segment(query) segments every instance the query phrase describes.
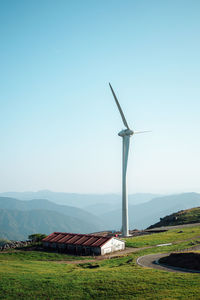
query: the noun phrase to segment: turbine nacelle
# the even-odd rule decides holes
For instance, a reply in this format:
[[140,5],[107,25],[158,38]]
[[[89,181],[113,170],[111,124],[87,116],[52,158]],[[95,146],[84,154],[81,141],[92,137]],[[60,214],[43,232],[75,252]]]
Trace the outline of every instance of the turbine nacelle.
[[121,131],[117,134],[122,137],[127,136],[132,136],[134,133],[135,132],[129,129],[126,129]]

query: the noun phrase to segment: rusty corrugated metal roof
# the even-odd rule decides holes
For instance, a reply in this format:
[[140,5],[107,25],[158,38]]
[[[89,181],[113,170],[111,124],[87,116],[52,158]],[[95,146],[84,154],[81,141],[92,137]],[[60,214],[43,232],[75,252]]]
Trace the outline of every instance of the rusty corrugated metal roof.
[[58,232],[54,232],[42,240],[43,242],[58,243],[67,244],[80,245],[94,247],[101,247],[108,241],[114,237],[104,237],[95,235],[87,234],[78,234],[68,233]]

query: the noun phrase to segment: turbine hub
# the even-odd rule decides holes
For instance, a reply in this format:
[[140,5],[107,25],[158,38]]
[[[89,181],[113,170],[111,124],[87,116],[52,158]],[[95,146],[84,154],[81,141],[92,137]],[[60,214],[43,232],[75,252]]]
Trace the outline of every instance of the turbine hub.
[[122,137],[126,136],[130,136],[134,134],[134,131],[133,131],[129,129],[126,129],[121,131],[117,134]]

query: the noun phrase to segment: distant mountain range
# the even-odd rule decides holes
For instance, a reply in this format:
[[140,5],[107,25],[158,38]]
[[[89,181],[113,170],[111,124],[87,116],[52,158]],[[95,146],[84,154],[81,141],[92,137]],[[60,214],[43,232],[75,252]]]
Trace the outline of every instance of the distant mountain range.
[[88,212],[81,209],[69,206],[61,206],[47,200],[41,199],[27,201],[23,201],[12,198],[4,197],[0,197],[0,238],[17,239],[26,239],[28,235],[37,232],[49,234],[53,231],[68,231],[78,233],[90,233],[96,231],[103,230],[104,228],[100,219]]
[[91,232],[93,225],[84,221],[68,216],[62,214],[57,212],[45,210],[32,210],[28,211],[10,210],[0,209],[0,237],[5,238],[11,240],[24,240],[28,239],[28,235],[35,233],[42,233],[49,234],[55,231],[68,232],[74,232],[79,233],[83,232],[86,233]]
[[[68,231],[78,233],[90,233],[105,230],[119,230],[121,227],[121,197],[116,195],[96,195],[96,197],[92,195],[88,195],[56,193],[48,191],[35,193],[3,193],[4,196],[9,194],[21,196],[22,198],[28,195],[25,201],[7,197],[0,197],[0,237],[11,239],[26,239],[29,234],[36,233],[44,233],[48,234],[54,231]],[[158,197],[151,199],[157,195],[147,194],[137,194],[129,196],[129,219],[130,229],[144,229],[157,222],[163,217],[172,213],[189,208],[200,206],[200,194],[196,193],[185,193],[176,195]],[[35,198],[40,196],[46,192],[52,200],[42,199],[38,199],[30,200],[29,197],[34,194]],[[57,202],[65,202],[65,206],[54,203]],[[133,206],[134,202],[144,202]],[[74,206],[70,206],[71,203],[77,204]],[[73,195],[72,199],[70,201],[70,195]]]
[[[9,197],[18,199],[26,201],[26,200],[39,199],[44,199],[57,203],[55,204],[66,205],[82,208],[95,214],[99,212],[99,208],[101,211],[101,213],[106,212],[109,210],[114,210],[121,207],[121,195],[115,194],[83,194],[54,192],[47,190],[43,190],[36,192],[12,192],[0,193],[0,197]],[[147,202],[156,197],[161,196],[157,194],[143,193],[133,194],[129,195],[129,203],[133,205],[142,203]]]
[[[130,229],[144,229],[155,223],[159,221],[161,217],[163,217],[167,215],[181,210],[200,206],[200,194],[196,193],[185,193],[183,194],[173,195],[155,198],[148,202],[137,205],[129,205],[129,219]],[[108,228],[119,229],[121,228],[121,210],[115,210],[105,214],[101,214],[98,216],[105,220],[107,224]]]

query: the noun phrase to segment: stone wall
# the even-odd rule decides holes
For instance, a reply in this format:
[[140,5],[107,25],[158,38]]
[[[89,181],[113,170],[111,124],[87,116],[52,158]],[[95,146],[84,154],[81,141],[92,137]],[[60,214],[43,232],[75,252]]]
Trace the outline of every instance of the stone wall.
[[10,249],[14,249],[20,247],[24,247],[31,244],[33,242],[29,241],[11,241],[13,242],[6,243],[2,246],[0,246],[0,251],[8,250]]

